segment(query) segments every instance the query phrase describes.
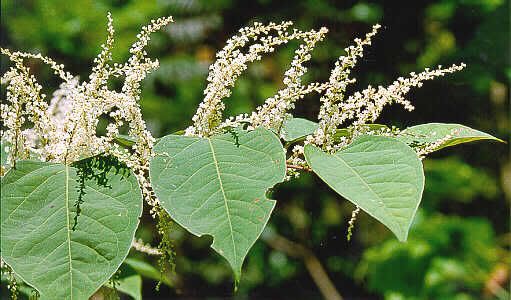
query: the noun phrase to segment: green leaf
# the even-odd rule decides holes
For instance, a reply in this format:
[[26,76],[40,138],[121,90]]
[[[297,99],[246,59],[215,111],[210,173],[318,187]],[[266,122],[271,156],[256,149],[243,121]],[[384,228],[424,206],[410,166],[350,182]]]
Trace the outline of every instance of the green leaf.
[[[126,168],[114,159],[105,157],[94,157],[70,165],[33,161],[18,161],[15,169],[11,169],[1,180],[1,251],[3,260],[26,282],[38,290],[42,299],[87,299],[111,277],[128,254],[142,211],[142,196],[134,175]],[[76,205],[81,200],[79,216]]]
[[363,127],[367,130],[375,131],[388,130],[389,128],[387,125],[374,123],[371,123],[367,124],[362,124],[357,126]]
[[306,119],[300,118],[292,118],[285,120],[282,127],[282,131],[283,139],[288,142],[294,141],[298,139],[303,138],[308,135],[313,133],[319,127],[318,123],[310,121]]
[[128,148],[131,148],[135,143],[136,145],[137,140],[134,138],[132,136],[119,134],[118,136],[114,138],[114,141],[121,146]]
[[[129,276],[123,277],[118,280],[115,289],[129,296],[136,300],[142,300],[142,276],[135,274]],[[109,282],[106,286],[113,289],[113,285]]]
[[[335,142],[336,141],[340,141],[342,137],[351,137],[353,134],[353,130],[354,128],[350,126],[351,127],[337,129],[333,137]],[[388,126],[381,124],[360,124],[362,125],[358,125],[358,127],[363,127],[364,130],[374,131],[375,132],[379,132],[382,130],[388,130],[389,128]]]
[[250,132],[239,130],[209,138],[170,135],[162,138],[155,146],[156,157],[150,163],[150,177],[155,191],[165,209],[175,221],[192,233],[198,236],[207,234],[213,237],[212,247],[229,262],[234,271],[236,282],[239,281],[243,261],[248,252],[263,230],[275,205],[275,201],[266,197],[267,190],[284,179],[286,168],[283,147],[275,134],[265,129],[259,128]]
[[410,145],[418,145],[434,143],[443,138],[449,135],[453,136],[437,147],[437,150],[447,147],[453,146],[458,144],[481,140],[492,140],[502,142],[504,141],[484,132],[476,130],[466,126],[458,124],[436,123],[428,123],[409,127],[402,131],[398,137],[398,139]]
[[312,145],[305,145],[305,155],[307,162],[314,172],[326,183],[339,194],[353,203],[385,225],[403,242],[407,239],[408,232],[421,199],[424,186],[424,177],[422,164],[414,151],[407,145],[393,138],[378,136],[369,136],[365,135],[358,138],[347,147],[333,154],[329,154]]
[[1,140],[0,141],[0,165],[2,166],[6,165],[7,161],[7,154],[5,150],[6,144],[6,143],[3,139]]
[[348,128],[339,128],[341,129],[336,129],[336,130],[333,136],[335,142],[336,141],[340,141],[342,137],[351,137],[352,133],[352,130]]
[[[294,142],[302,140],[307,136],[315,132],[319,125],[318,123],[306,119],[300,118],[291,118],[284,121],[282,129],[282,133],[286,142]],[[351,137],[353,133],[353,127],[349,127],[336,129],[334,136],[334,140],[339,141],[343,137]],[[389,127],[382,124],[363,124],[357,126],[364,127],[365,130],[375,131],[377,132],[384,129],[388,131]]]

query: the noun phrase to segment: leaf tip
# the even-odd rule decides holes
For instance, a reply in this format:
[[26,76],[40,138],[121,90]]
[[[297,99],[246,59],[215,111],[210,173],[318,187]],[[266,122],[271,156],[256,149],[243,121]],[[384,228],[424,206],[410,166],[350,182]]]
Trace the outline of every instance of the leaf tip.
[[406,233],[398,235],[395,236],[398,238],[399,242],[403,242],[401,243],[407,242],[408,232],[406,232]]

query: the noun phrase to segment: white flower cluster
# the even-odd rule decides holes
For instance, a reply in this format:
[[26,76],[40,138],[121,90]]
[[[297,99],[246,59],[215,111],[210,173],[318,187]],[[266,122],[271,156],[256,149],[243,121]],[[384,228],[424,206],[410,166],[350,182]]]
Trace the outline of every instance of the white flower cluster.
[[[14,166],[16,160],[27,158],[30,156],[37,144],[45,145],[51,137],[49,133],[53,132],[54,128],[48,113],[48,105],[45,101],[46,95],[41,93],[42,86],[38,84],[34,76],[29,73],[29,68],[23,64],[25,58],[31,58],[40,59],[46,63],[60,76],[65,80],[72,78],[69,74],[64,73],[62,65],[58,65],[50,59],[39,55],[17,52],[12,52],[7,49],[0,48],[0,53],[7,56],[14,62],[14,66],[2,75],[1,79],[1,83],[7,85],[6,90],[6,103],[0,104],[0,114],[3,124],[3,129],[1,133],[2,138],[7,144],[5,149],[8,154],[7,161],[8,165]],[[32,128],[25,128],[27,123],[33,123]]]
[[337,128],[342,122],[342,110],[341,106],[345,96],[345,92],[348,85],[353,83],[357,80],[349,78],[352,68],[356,65],[358,58],[363,57],[363,48],[367,45],[371,45],[371,40],[381,26],[377,23],[365,37],[364,40],[357,38],[354,45],[345,48],[346,55],[340,56],[331,72],[328,84],[329,85],[325,93],[320,100],[322,103],[318,117],[320,125],[313,136],[307,140],[319,146],[326,144],[328,146],[333,144],[333,136]]
[[[315,144],[326,151],[335,151],[349,144],[353,138],[361,134],[372,134],[393,136],[399,133],[397,129],[380,129],[376,131],[362,125],[374,122],[379,116],[386,105],[397,103],[403,105],[406,110],[414,110],[413,105],[404,97],[412,87],[421,87],[424,81],[462,70],[466,65],[453,65],[447,68],[427,69],[418,74],[412,72],[408,78],[401,77],[387,87],[379,86],[375,88],[371,86],[350,96],[346,96],[347,86],[357,81],[350,77],[351,71],[363,54],[364,47],[369,45],[381,26],[376,23],[364,39],[355,38],[354,45],[345,48],[346,55],[340,56],[331,72],[328,82],[303,85],[301,79],[308,69],[303,65],[311,59],[311,52],[318,42],[322,40],[327,32],[326,27],[319,30],[301,31],[291,27],[291,21],[278,24],[272,23],[265,25],[258,23],[240,30],[239,34],[227,41],[227,45],[217,54],[217,60],[210,68],[208,79],[209,83],[204,92],[205,96],[192,120],[194,124],[185,130],[185,135],[206,136],[221,132],[224,128],[244,125],[250,130],[260,126],[280,132],[284,120],[290,116],[289,112],[294,108],[295,102],[311,92],[325,93],[320,99],[319,126],[315,132],[307,137],[305,143]],[[222,100],[230,95],[230,90],[241,73],[247,69],[247,64],[261,59],[261,54],[273,52],[275,47],[294,39],[304,41],[296,51],[290,67],[284,75],[284,88],[268,99],[252,113],[231,117],[222,122],[222,113],[225,107]],[[303,158],[303,146],[296,144],[287,163],[293,168],[288,168],[288,177],[297,176],[299,170],[307,166]],[[343,124],[351,127],[350,136],[336,136],[337,128]],[[243,48],[248,50],[242,52]]]
[[158,256],[156,255],[161,255],[161,251],[160,250],[149,245],[144,243],[145,242],[141,239],[134,239],[132,243],[132,248],[140,252],[145,253],[149,255]]
[[[140,84],[150,71],[158,67],[158,61],[149,59],[144,49],[150,39],[150,34],[157,31],[172,22],[172,17],[160,18],[143,27],[130,51],[131,56],[125,64],[110,63],[114,39],[113,19],[108,13],[107,39],[100,53],[94,60],[94,66],[88,81],[80,82],[70,74],[64,71],[62,66],[43,56],[0,49],[15,65],[2,76],[2,83],[7,84],[7,104],[1,105],[1,116],[5,129],[2,133],[2,138],[9,146],[9,161],[12,165],[16,159],[25,158],[34,153],[40,160],[59,162],[69,164],[82,158],[105,153],[113,155],[133,170],[139,182],[146,200],[154,207],[157,203],[147,178],[148,166],[155,140],[147,129],[139,107],[140,95]],[[54,93],[49,105],[44,101],[45,95],[40,94],[41,88],[24,64],[25,58],[37,58],[48,64],[64,82]],[[134,139],[135,143],[130,150],[122,147],[116,142],[120,128],[126,123],[129,129],[127,134]],[[108,116],[114,121],[107,126],[107,133],[103,136],[97,136],[97,125],[103,114]],[[108,89],[107,82],[113,77],[125,77],[121,92]],[[28,120],[34,126],[25,130]]]
[[348,98],[346,102],[348,107],[343,110],[345,117],[340,119],[350,119],[355,118],[354,124],[356,125],[374,122],[381,113],[385,105],[396,103],[403,105],[405,109],[411,111],[415,107],[403,96],[408,93],[412,87],[421,87],[424,81],[429,80],[462,70],[467,65],[463,64],[452,66],[443,70],[441,65],[437,69],[431,70],[427,68],[422,72],[418,74],[412,72],[409,78],[400,77],[389,86],[385,88],[380,85],[377,89],[370,86],[361,92],[357,92]]
[[277,94],[265,100],[265,103],[257,108],[250,117],[250,123],[253,128],[260,126],[267,128],[280,129],[287,113],[294,108],[295,102],[313,91],[320,93],[325,89],[326,85],[318,83],[313,83],[303,87],[301,81],[301,77],[307,72],[307,68],[303,64],[307,62],[311,59],[311,53],[317,42],[322,41],[328,30],[323,27],[319,31],[311,30],[307,32],[301,32],[294,37],[304,41],[295,52],[290,68],[285,72],[283,82],[285,87],[277,92]]
[[353,230],[355,226],[355,222],[357,219],[357,217],[361,210],[359,206],[355,206],[357,207],[352,211],[351,217],[348,223],[347,238],[347,239],[349,242],[351,238],[353,233]]
[[[216,132],[221,128],[238,125],[243,122],[247,122],[257,126],[269,126],[275,121],[282,120],[286,111],[292,108],[293,102],[314,90],[321,91],[321,84],[312,84],[306,87],[302,87],[300,79],[307,70],[302,64],[311,59],[310,52],[318,41],[322,40],[327,31],[324,27],[317,31],[313,30],[305,32],[296,29],[288,30],[293,22],[271,23],[265,25],[256,22],[253,26],[240,29],[239,34],[228,40],[226,46],[216,54],[217,59],[210,69],[208,77],[209,83],[204,92],[205,98],[199,106],[196,113],[192,119],[195,124],[186,130],[186,135],[208,136]],[[285,74],[284,83],[287,86],[273,97],[267,99],[266,103],[250,116],[242,115],[228,119],[222,124],[222,113],[226,105],[221,100],[231,95],[230,89],[234,86],[236,80],[247,68],[249,63],[260,60],[263,54],[273,52],[275,47],[286,43],[294,39],[305,41],[296,52],[290,68]],[[241,51],[244,47],[249,47],[246,52]],[[276,119],[271,116],[278,116]]]
[[403,105],[405,109],[412,111],[414,107],[404,96],[414,87],[421,87],[424,81],[429,80],[462,70],[466,64],[454,65],[447,68],[440,66],[432,70],[428,68],[418,74],[412,72],[408,78],[399,78],[387,87],[380,86],[376,88],[369,86],[364,90],[345,98],[346,86],[356,80],[348,78],[351,69],[356,62],[356,58],[362,56],[362,46],[371,44],[371,38],[380,26],[375,25],[372,32],[368,33],[364,40],[356,39],[356,46],[352,46],[346,49],[347,55],[340,58],[330,77],[330,86],[321,100],[323,102],[319,114],[320,126],[313,136],[308,137],[307,142],[321,146],[324,150],[331,151],[337,150],[347,143],[338,143],[334,142],[334,135],[339,125],[344,124],[348,121],[353,121],[352,125],[356,130],[361,125],[374,122],[380,115],[385,106],[395,103]]

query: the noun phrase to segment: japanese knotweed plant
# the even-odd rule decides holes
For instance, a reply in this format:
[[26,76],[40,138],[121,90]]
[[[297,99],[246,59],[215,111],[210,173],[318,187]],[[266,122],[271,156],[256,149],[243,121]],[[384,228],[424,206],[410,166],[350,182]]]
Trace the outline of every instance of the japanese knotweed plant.
[[[156,140],[147,129],[140,110],[141,82],[150,71],[158,67],[158,61],[150,59],[144,49],[151,34],[172,22],[172,18],[160,18],[145,26],[130,49],[131,56],[125,63],[113,63],[110,58],[115,36],[111,18],[108,14],[107,39],[96,59],[89,80],[82,81],[64,70],[64,66],[45,56],[0,49],[14,64],[2,75],[2,84],[6,85],[6,98],[1,103],[2,133],[1,254],[3,263],[18,278],[34,288],[42,299],[86,299],[108,282],[125,259],[131,247],[149,254],[162,255],[164,261],[173,254],[167,232],[169,217],[196,236],[210,235],[214,238],[211,247],[228,261],[234,272],[235,283],[240,280],[242,265],[246,255],[265,227],[276,203],[268,198],[268,191],[281,182],[299,176],[300,172],[313,172],[341,196],[356,205],[350,225],[349,236],[358,211],[363,210],[386,226],[400,241],[405,241],[423,192],[424,176],[421,160],[429,153],[453,145],[482,139],[499,140],[493,136],[461,125],[436,123],[418,125],[401,130],[374,123],[386,105],[397,103],[412,111],[414,107],[405,97],[412,87],[421,87],[424,81],[462,70],[465,64],[429,69],[400,78],[387,87],[370,87],[346,96],[347,87],[356,81],[349,74],[380,26],[376,24],[364,39],[357,39],[336,62],[327,82],[302,83],[313,48],[325,37],[327,29],[304,31],[292,27],[292,22],[262,24],[256,23],[239,31],[217,55],[217,61],[211,66],[204,98],[192,120],[194,124],[178,134],[170,134]],[[283,87],[253,112],[223,119],[224,103],[236,81],[249,64],[292,40],[301,41],[289,68],[284,74]],[[134,238],[143,207],[143,200],[147,203],[162,235],[162,247],[155,249]],[[48,102],[26,62],[30,58],[45,62],[63,82]],[[312,92],[320,93],[321,109],[316,121],[294,118],[292,112],[296,102]],[[104,135],[97,134],[98,121],[106,116],[110,122]],[[120,90],[110,89],[108,83],[113,77],[123,80]]]

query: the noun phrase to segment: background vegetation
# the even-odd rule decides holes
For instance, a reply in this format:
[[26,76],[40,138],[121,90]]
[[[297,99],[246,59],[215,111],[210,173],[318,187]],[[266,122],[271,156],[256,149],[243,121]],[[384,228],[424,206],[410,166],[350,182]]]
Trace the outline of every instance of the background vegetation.
[[[185,128],[202,97],[208,66],[214,59],[214,54],[237,29],[253,21],[293,20],[303,29],[327,26],[330,30],[326,40],[314,51],[309,80],[325,80],[335,60],[354,37],[362,37],[376,21],[384,27],[356,69],[357,87],[389,83],[398,76],[430,66],[464,61],[469,67],[459,74],[435,81],[411,95],[416,109],[412,114],[396,108],[388,108],[379,122],[402,127],[429,122],[461,123],[484,131],[506,140],[509,144],[478,143],[441,151],[425,161],[426,187],[420,211],[407,243],[400,243],[381,224],[360,212],[350,243],[346,239],[347,224],[354,206],[342,199],[313,176],[305,175],[298,180],[277,186],[272,196],[279,201],[266,231],[250,252],[244,267],[243,276],[234,299],[321,299],[322,295],[311,276],[319,267],[313,262],[319,262],[339,292],[347,299],[509,299],[510,253],[511,238],[509,216],[511,197],[511,165],[509,161],[510,114],[508,85],[511,80],[509,2],[505,0],[363,1],[308,0],[254,1],[216,0],[22,0],[1,0],[1,46],[9,48],[43,53],[66,65],[68,70],[85,78],[105,37],[106,12],[112,12],[117,33],[114,59],[121,60],[127,57],[129,46],[142,25],[159,16],[174,15],[175,22],[165,32],[155,35],[150,46],[151,56],[160,58],[161,67],[146,80],[142,100],[144,115],[153,134],[157,137]],[[211,239],[194,237],[177,226],[171,231],[176,253],[175,273],[169,272],[159,293],[149,270],[143,283],[144,299],[215,299],[233,296],[232,274],[227,263],[210,248]],[[247,74],[239,80],[227,105],[230,114],[250,111],[278,89],[296,44],[290,44],[273,55],[250,67]],[[153,245],[159,242],[151,218],[145,216],[137,235]],[[41,64],[33,62],[32,69],[50,93],[59,84]],[[318,113],[318,101],[315,95],[298,104],[298,115],[310,118]],[[134,252],[129,257],[156,266],[156,259]],[[2,57],[2,72],[7,68],[7,61]],[[6,287],[2,286],[1,297],[6,296]],[[127,267],[120,272],[132,272]]]

